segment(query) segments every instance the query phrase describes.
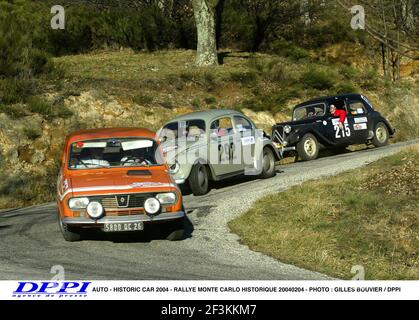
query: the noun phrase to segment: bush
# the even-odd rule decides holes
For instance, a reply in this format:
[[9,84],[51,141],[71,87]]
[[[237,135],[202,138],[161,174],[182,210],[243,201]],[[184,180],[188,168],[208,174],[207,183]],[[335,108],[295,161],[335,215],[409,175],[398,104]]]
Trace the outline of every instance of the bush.
[[268,93],[261,94],[254,97],[246,100],[241,103],[241,108],[247,108],[251,109],[255,111],[270,111],[274,113],[286,111],[285,105],[289,100],[294,99],[300,97],[300,91],[298,87],[292,87],[290,88],[286,88],[276,91]]
[[133,97],[133,100],[136,104],[141,105],[148,105],[153,103],[154,99],[153,97],[148,95],[138,94]]
[[50,103],[43,99],[38,97],[33,96],[29,98],[27,102],[29,109],[31,112],[40,114],[46,116],[48,116],[52,114],[52,107]]
[[191,103],[191,104],[195,109],[199,109],[201,104],[200,99],[198,98],[194,98]]
[[33,94],[35,88],[35,83],[31,80],[27,80],[11,78],[8,78],[0,80],[0,103],[9,104],[13,104],[25,101],[29,96]]
[[230,79],[231,81],[240,83],[243,85],[248,86],[254,84],[257,80],[257,76],[256,72],[252,71],[247,71],[249,72],[232,72],[230,75]]
[[302,74],[300,81],[307,87],[310,87],[319,90],[325,90],[329,89],[333,87],[333,84],[332,77],[329,75],[323,70],[316,68],[310,68],[309,70]]
[[343,65],[340,69],[340,74],[344,76],[347,79],[352,81],[359,75],[357,70],[351,66]]
[[334,87],[337,94],[354,93],[358,93],[359,90],[353,84],[349,82],[342,82],[344,83],[340,83]]
[[375,69],[370,69],[366,71],[364,75],[362,75],[361,84],[361,88],[365,90],[376,90],[379,86],[382,81],[379,77]]
[[6,114],[13,119],[18,119],[23,117],[26,115],[26,111],[23,106],[24,105],[8,105],[0,104],[0,113],[4,113]]
[[212,97],[208,97],[204,99],[205,103],[208,105],[213,105],[217,103],[217,99],[215,97],[211,96]]
[[0,50],[2,53],[0,56],[0,76],[26,78],[38,75],[45,72],[45,67],[49,60],[49,56],[44,50],[46,44],[45,39],[45,31],[41,30],[43,25],[43,16],[36,13],[35,7],[38,6],[29,1],[15,1],[8,3],[2,1],[0,4]]
[[31,140],[34,140],[40,137],[41,136],[41,132],[40,131],[33,128],[27,128],[29,127],[25,128],[24,127],[23,131],[26,137]]
[[272,52],[285,57],[288,57],[296,61],[310,57],[310,53],[306,50],[293,44],[292,42],[284,40],[277,40],[272,42],[268,49],[268,51]]
[[60,118],[69,118],[74,115],[73,111],[72,111],[68,108],[62,105],[57,108],[56,116]]
[[268,65],[268,69],[265,76],[268,80],[275,82],[283,82],[288,79],[285,69],[284,65],[283,65],[279,62],[273,61]]

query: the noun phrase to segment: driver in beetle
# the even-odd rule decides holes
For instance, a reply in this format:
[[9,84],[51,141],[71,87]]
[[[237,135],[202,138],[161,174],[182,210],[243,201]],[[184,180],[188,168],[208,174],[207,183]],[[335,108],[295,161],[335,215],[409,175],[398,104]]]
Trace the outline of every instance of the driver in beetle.
[[345,110],[337,109],[335,105],[331,105],[330,108],[330,113],[331,113],[333,117],[338,117],[339,119],[339,128],[343,129],[342,128],[347,116],[347,114]]

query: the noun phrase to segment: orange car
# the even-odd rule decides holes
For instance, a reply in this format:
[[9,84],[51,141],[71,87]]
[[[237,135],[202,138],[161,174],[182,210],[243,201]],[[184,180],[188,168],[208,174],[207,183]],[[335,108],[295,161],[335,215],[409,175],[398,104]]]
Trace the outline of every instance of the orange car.
[[162,223],[161,229],[165,230],[168,240],[180,240],[183,236],[186,217],[183,208],[181,191],[170,176],[169,168],[165,162],[162,155],[159,142],[155,140],[155,133],[145,129],[124,128],[108,129],[82,130],[69,134],[66,138],[61,159],[61,167],[57,185],[59,222],[59,227],[66,241],[80,241],[83,233],[94,228],[109,232],[129,232],[142,231],[147,224]]

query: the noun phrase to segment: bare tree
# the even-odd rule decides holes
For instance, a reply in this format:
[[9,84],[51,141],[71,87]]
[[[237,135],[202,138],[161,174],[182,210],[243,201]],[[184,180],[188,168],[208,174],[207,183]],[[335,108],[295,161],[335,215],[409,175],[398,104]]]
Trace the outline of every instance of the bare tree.
[[[419,48],[413,46],[418,39],[415,33],[417,23],[415,17],[415,1],[405,0],[356,0],[368,9],[368,18],[365,26],[365,30],[372,38],[380,43],[383,63],[383,67],[384,75],[391,75],[392,80],[396,81],[400,79],[400,64],[402,56],[414,60],[419,60],[418,52]],[[355,3],[351,1],[337,0],[340,5],[349,10],[350,6]]]
[[207,66],[218,65],[218,59],[216,37],[216,25],[215,14],[216,8],[220,0],[192,0],[197,30],[197,53],[196,64],[199,66]]

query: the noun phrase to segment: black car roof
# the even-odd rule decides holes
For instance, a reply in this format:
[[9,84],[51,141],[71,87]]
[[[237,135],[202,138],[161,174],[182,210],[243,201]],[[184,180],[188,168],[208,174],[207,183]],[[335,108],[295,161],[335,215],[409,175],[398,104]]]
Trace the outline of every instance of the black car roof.
[[300,104],[295,107],[296,108],[313,104],[325,102],[330,102],[336,99],[349,99],[362,98],[360,94],[339,94],[341,95],[329,96],[321,97],[317,98],[304,102]]

